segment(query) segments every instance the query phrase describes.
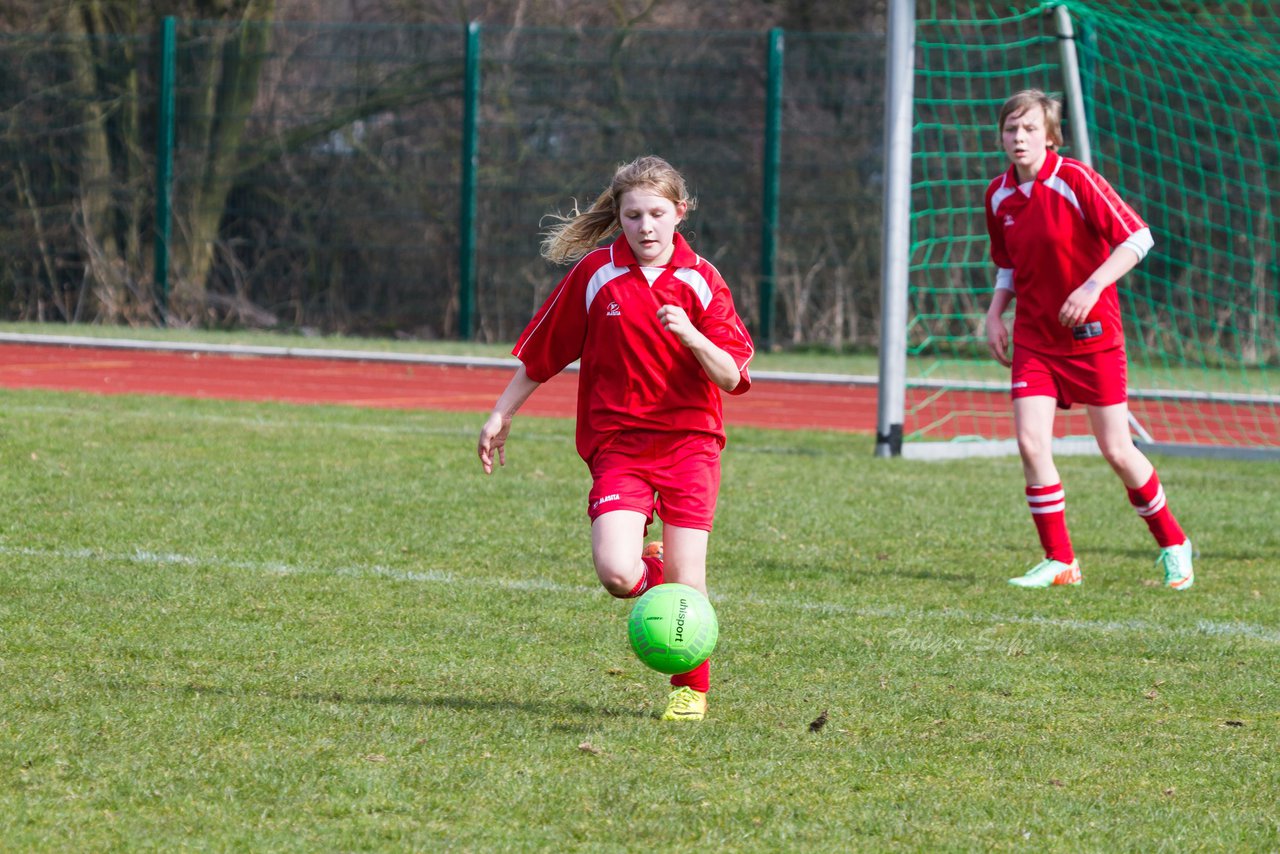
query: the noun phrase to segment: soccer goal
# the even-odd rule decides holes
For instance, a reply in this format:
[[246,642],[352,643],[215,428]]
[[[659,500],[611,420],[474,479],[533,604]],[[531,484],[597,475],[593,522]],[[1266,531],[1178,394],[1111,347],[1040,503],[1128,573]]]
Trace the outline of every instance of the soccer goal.
[[[1271,3],[1227,2],[1208,12],[1157,0],[1094,0],[1018,5],[899,0],[890,4],[881,387],[877,454],[928,457],[1015,453],[1007,374],[986,352],[983,319],[994,281],[982,208],[984,187],[1006,165],[994,124],[1003,99],[1017,89],[1037,87],[1064,101],[1064,154],[1093,164],[1151,225],[1156,247],[1119,285],[1129,354],[1131,425],[1139,445],[1162,452],[1280,459],[1280,109],[1280,14]],[[1060,413],[1055,440],[1058,452],[1097,452],[1082,409]]]

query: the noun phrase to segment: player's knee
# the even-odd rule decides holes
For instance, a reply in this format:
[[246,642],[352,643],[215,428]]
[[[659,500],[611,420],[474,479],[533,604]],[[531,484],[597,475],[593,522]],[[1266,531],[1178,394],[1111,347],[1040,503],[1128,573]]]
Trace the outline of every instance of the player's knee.
[[1024,433],[1019,433],[1017,437],[1017,443],[1020,455],[1024,461],[1033,462],[1044,461],[1051,453],[1051,438],[1047,440],[1042,436]]
[[1130,442],[1116,446],[1101,447],[1102,457],[1121,478],[1128,480],[1142,467],[1142,453]]
[[1134,467],[1136,462],[1140,457],[1140,453],[1127,435],[1123,437],[1098,441],[1099,449],[1105,459],[1115,471],[1122,473]]
[[630,598],[632,591],[635,590],[636,585],[629,582],[612,579],[609,580],[601,579],[601,583],[609,594],[613,597],[623,599]]
[[613,596],[622,598],[627,596],[635,587],[639,580],[639,575],[634,565],[625,565],[615,562],[598,560],[596,567],[598,579],[607,592]]
[[1099,447],[1101,454],[1111,467],[1118,470],[1124,468],[1125,461],[1125,455],[1120,448],[1110,444],[1104,445],[1100,444]]

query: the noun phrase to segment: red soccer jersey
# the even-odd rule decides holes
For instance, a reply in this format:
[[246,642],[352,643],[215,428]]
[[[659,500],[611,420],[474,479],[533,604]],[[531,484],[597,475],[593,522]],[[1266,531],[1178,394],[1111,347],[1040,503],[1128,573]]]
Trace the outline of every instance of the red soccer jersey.
[[1057,320],[1064,301],[1109,257],[1114,248],[1148,226],[1097,172],[1080,162],[1049,150],[1028,196],[1019,189],[1015,167],[994,179],[987,188],[985,209],[993,262],[1001,268],[1012,269],[1015,297],[1014,345],[1049,354],[1081,354],[1124,345],[1124,339],[1116,287],[1106,287],[1085,323],[1101,323],[1100,334],[1082,338]]
[[704,432],[725,440],[720,392],[692,353],[658,322],[657,313],[662,304],[682,307],[701,334],[733,357],[742,377],[732,394],[742,394],[751,386],[747,365],[754,352],[752,340],[737,313],[728,287],[714,266],[696,254],[677,232],[671,260],[650,285],[624,236],[610,246],[591,251],[563,278],[527,326],[512,351],[535,382],[545,382],[574,361],[580,360],[576,438],[578,452],[587,462],[611,433],[624,430]]

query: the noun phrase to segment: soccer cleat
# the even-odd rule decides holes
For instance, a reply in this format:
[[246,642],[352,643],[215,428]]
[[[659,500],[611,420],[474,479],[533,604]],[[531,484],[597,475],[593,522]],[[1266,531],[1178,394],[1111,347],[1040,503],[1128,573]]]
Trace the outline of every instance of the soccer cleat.
[[669,695],[666,709],[661,720],[672,721],[684,720],[697,721],[704,720],[708,706],[706,693],[697,691],[686,686],[681,686],[672,691]]
[[1193,551],[1189,538],[1179,545],[1163,548],[1156,562],[1157,566],[1162,566],[1164,575],[1164,584],[1175,590],[1186,590],[1194,585],[1194,576],[1192,559]]
[[1051,559],[1045,559],[1028,571],[1025,575],[1009,579],[1008,584],[1024,588],[1043,588],[1062,585],[1078,585],[1082,583],[1082,576],[1078,561],[1073,559],[1070,564]]
[[642,554],[643,557],[654,557],[661,561],[663,558],[663,544],[661,540],[648,543],[645,545]]

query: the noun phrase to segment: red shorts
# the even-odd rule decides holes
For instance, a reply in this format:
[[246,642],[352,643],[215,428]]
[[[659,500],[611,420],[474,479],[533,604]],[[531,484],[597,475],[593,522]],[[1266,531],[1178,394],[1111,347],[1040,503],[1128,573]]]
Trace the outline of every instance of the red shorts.
[[718,438],[709,434],[630,431],[618,434],[597,452],[590,463],[593,485],[588,498],[588,515],[593,520],[602,514],[616,510],[632,510],[646,515],[648,524],[652,522],[655,511],[665,524],[711,531],[720,483],[721,444]]
[[1012,360],[1011,397],[1015,399],[1033,396],[1046,396],[1055,398],[1059,408],[1068,409],[1074,404],[1106,406],[1127,402],[1127,360],[1124,347],[1119,347],[1075,356],[1061,355],[1047,355],[1015,346]]

